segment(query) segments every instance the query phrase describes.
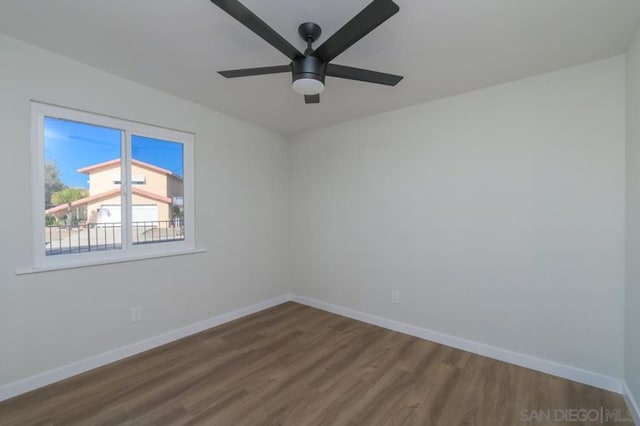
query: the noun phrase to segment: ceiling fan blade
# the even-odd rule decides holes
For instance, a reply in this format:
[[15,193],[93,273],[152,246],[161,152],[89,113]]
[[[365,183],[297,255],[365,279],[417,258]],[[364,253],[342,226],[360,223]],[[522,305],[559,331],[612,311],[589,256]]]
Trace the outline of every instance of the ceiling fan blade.
[[339,55],[355,43],[399,11],[399,6],[391,0],[375,0],[341,28],[322,44],[319,48],[314,51],[313,55],[321,59],[325,62],[329,62]]
[[327,64],[326,75],[329,76],[347,79],[392,86],[396,85],[404,78],[401,76],[357,68],[356,68],[333,64]]
[[227,78],[233,78],[251,76],[280,73],[291,72],[291,65],[283,65],[281,66],[277,66],[263,67],[242,69],[219,71],[218,73],[223,76]]
[[291,60],[304,55],[298,50],[245,6],[237,0],[211,0],[211,2],[219,7],[241,23],[281,52]]
[[306,95],[304,96],[305,100],[305,104],[316,104],[320,103],[320,95],[318,94],[314,95]]

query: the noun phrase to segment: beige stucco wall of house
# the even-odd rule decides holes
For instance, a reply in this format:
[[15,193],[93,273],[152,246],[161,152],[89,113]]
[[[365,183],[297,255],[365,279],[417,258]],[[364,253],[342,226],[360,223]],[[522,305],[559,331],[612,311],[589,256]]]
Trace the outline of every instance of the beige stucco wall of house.
[[[136,184],[135,187],[147,192],[159,195],[165,197],[183,196],[183,181],[177,177],[139,165],[132,164],[131,177],[144,177],[144,184]],[[90,196],[93,196],[120,188],[120,184],[114,182],[119,180],[121,175],[121,168],[119,163],[103,167],[102,169],[90,170],[89,178]],[[158,205],[158,221],[167,221],[171,219],[171,204],[148,198],[137,194],[133,194],[132,199],[133,205]],[[98,200],[87,205],[87,214],[89,218],[95,217],[95,214],[102,205],[122,205],[122,200],[119,195],[106,199]]]
[[[175,178],[153,170],[135,165],[132,165],[131,177],[138,176],[144,176],[146,183],[136,186],[146,191],[163,196],[168,196],[168,180],[178,180]],[[119,164],[100,170],[92,171],[89,177],[89,182],[90,196],[92,196],[115,189],[121,185],[112,183],[121,176],[121,168]]]
[[167,185],[168,187],[167,192],[167,196],[172,197],[180,197],[184,196],[184,189],[183,180],[170,174],[167,178]]

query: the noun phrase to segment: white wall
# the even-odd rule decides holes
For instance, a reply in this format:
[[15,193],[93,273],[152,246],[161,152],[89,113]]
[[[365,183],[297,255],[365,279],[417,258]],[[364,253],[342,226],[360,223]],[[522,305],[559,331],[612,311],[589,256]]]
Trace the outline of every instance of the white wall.
[[629,49],[627,57],[627,192],[627,225],[626,298],[625,373],[625,380],[635,400],[640,404],[640,29]]
[[[282,136],[0,35],[0,125],[5,153],[0,159],[5,188],[0,228],[0,379],[2,385],[289,291],[289,278],[296,293],[449,334],[619,377],[623,375],[624,217],[624,59],[619,57],[295,136],[289,150]],[[30,99],[196,132],[196,161],[198,246],[208,250],[203,254],[38,274],[16,276],[15,269],[29,266],[31,249],[29,119]],[[627,380],[638,395],[637,337],[637,330],[627,329]],[[128,322],[129,307],[142,304],[146,320],[133,326]],[[637,291],[634,304],[628,297],[627,324],[637,324]],[[390,305],[390,290],[400,290],[401,304]],[[637,79],[630,77],[629,93],[639,94]],[[637,119],[629,123],[638,136]],[[289,212],[289,185],[293,202]],[[636,276],[632,264],[626,273]]]
[[[292,147],[292,286],[294,293],[364,312],[615,377],[623,377],[624,206],[625,164],[625,80],[624,57],[618,57],[421,105],[295,136]],[[400,291],[400,305],[390,304],[390,290]]]
[[[131,82],[4,36],[0,36],[0,123],[3,151],[0,162],[4,182],[0,226],[0,386],[78,360],[285,293],[288,289],[289,251],[289,209],[286,141],[277,134]],[[37,100],[196,133],[197,245],[208,252],[201,254],[29,275],[15,275],[16,269],[30,265],[31,236],[30,207],[30,99]],[[129,307],[142,304],[145,318],[142,323],[129,324]]]

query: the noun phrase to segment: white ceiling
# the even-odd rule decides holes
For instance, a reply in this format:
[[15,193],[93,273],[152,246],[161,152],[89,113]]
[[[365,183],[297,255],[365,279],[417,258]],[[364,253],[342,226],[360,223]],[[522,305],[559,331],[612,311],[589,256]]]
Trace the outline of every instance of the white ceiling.
[[[226,79],[217,74],[218,70],[286,64],[287,58],[207,0],[1,0],[0,5],[0,32],[214,109],[284,133],[294,133],[494,85],[623,53],[640,20],[640,0],[396,0],[401,11],[337,58],[334,63],[404,75],[405,79],[395,88],[328,77],[320,105],[305,105],[301,96],[291,91],[289,74]],[[370,0],[242,0],[245,5],[302,51],[305,43],[297,35],[297,24],[306,21],[315,21],[324,29],[318,45],[368,4]]]

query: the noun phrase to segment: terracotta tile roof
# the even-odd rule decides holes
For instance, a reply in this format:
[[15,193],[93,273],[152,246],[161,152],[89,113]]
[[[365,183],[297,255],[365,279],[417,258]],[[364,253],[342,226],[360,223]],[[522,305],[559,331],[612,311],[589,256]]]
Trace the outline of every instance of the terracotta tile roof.
[[132,189],[133,194],[135,194],[158,201],[163,202],[168,204],[172,202],[172,198],[140,189],[140,188],[134,186]]
[[[102,193],[80,199],[71,203],[71,208],[81,206],[112,197],[120,194],[121,190],[118,188],[112,190],[106,191]],[[137,195],[157,201],[168,204],[172,203],[172,198],[146,191],[133,186],[132,193]],[[68,207],[68,204],[62,204],[45,210],[45,214],[51,214],[66,211]]]
[[[122,159],[115,159],[108,161],[88,166],[77,170],[78,173],[90,174],[95,171],[103,169],[107,169],[115,167],[120,165]],[[132,164],[150,170],[155,171],[159,173],[172,176],[178,179],[182,180],[181,177],[176,175],[170,171],[166,169],[147,163],[137,160],[131,160]]]
[[[100,194],[92,195],[88,197],[81,198],[71,203],[71,207],[76,207],[91,203],[95,201],[101,200],[105,198],[109,198],[114,196],[120,194],[120,188],[116,188],[109,191],[101,192]],[[55,213],[67,210],[68,204],[61,204],[58,206],[52,207],[44,211],[45,214]]]

